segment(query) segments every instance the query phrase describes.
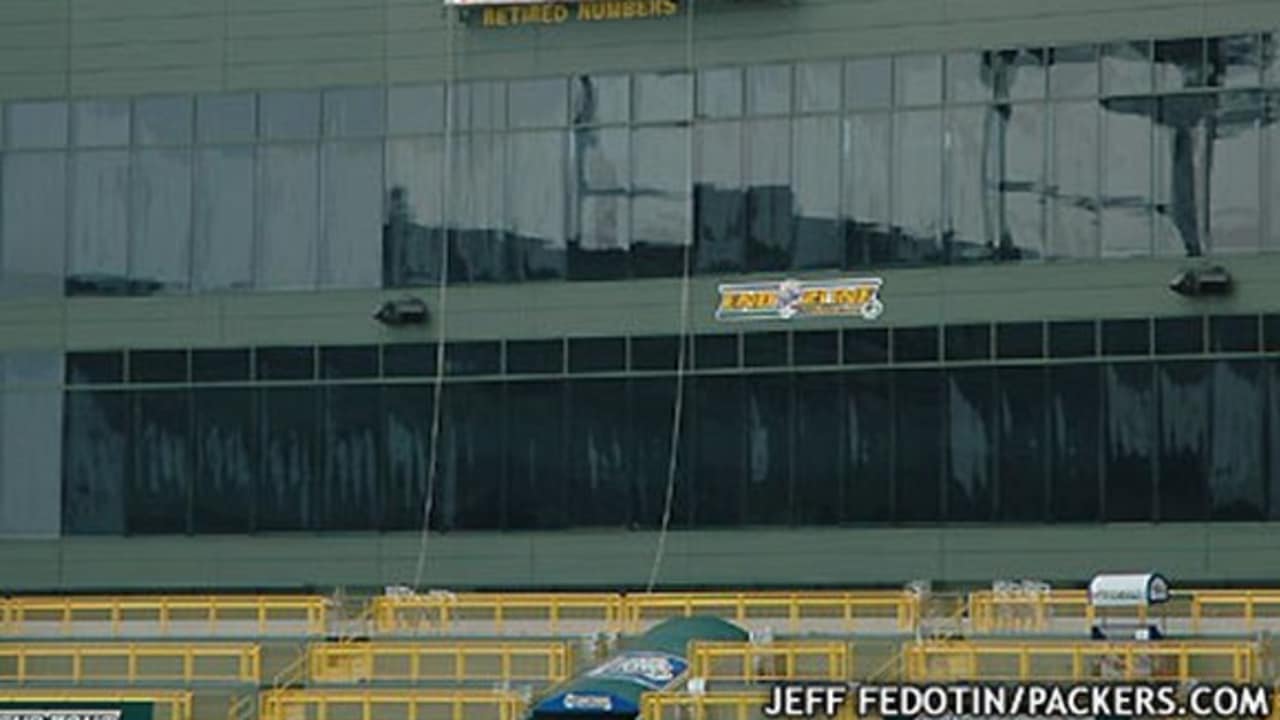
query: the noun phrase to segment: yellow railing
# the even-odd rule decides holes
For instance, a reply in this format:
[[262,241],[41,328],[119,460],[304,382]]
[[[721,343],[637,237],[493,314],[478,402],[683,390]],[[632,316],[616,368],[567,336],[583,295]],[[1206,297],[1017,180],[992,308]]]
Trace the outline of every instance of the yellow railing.
[[355,690],[307,689],[303,690],[283,690],[264,693],[258,720],[294,720],[301,717],[316,720],[337,717],[350,720],[519,720],[526,704],[519,694],[500,691],[414,690]]
[[1280,590],[1237,590],[1193,589],[1175,592],[1168,603],[1152,608],[1141,607],[1100,610],[1090,605],[1085,590],[1056,590],[1043,595],[997,595],[990,590],[970,593],[968,601],[973,632],[1040,632],[1052,629],[1073,629],[1085,631],[1095,623],[1108,617],[1122,617],[1142,623],[1155,618],[1185,622],[1187,631],[1194,632],[1210,629],[1215,622],[1224,629],[1239,632],[1250,632],[1260,628],[1263,620],[1280,629]]
[[942,643],[909,643],[904,648],[906,680],[913,682],[978,681],[1031,681],[1054,682],[1097,680],[1160,680],[1186,682],[1190,680],[1248,683],[1258,675],[1258,650],[1254,644],[1237,642],[1157,643],[1131,642],[946,642]]
[[[710,692],[703,694],[657,692],[643,694],[641,705],[643,720],[754,720],[766,718],[763,711],[770,701],[768,691],[753,692]],[[833,717],[842,720],[851,720],[856,717],[854,703],[846,701],[840,705],[840,712]]]
[[572,665],[570,648],[566,643],[553,641],[507,642],[477,641],[459,641],[446,643],[402,643],[386,642],[313,644],[308,649],[308,673],[312,682],[419,681],[525,681],[556,684],[568,678]]
[[258,684],[260,680],[260,650],[257,645],[245,643],[131,643],[109,644],[34,643],[28,644],[0,643],[0,681],[23,683],[33,681],[57,681],[75,683],[99,681],[121,681],[131,683],[159,681],[192,683],[201,682],[226,682]]
[[781,641],[762,645],[726,642],[695,642],[690,644],[691,676],[713,681],[726,681],[746,683],[773,682],[792,679],[842,681],[850,678],[851,658],[851,647],[848,643],[825,641]]
[[86,634],[120,636],[136,632],[140,634],[196,633],[287,634],[323,635],[326,631],[327,599],[321,596],[250,596],[229,595],[225,596],[131,596],[109,597],[68,596],[22,596],[0,599],[0,633],[18,636],[49,624],[64,634]]
[[534,624],[549,632],[602,630],[633,633],[651,622],[674,616],[715,615],[738,622],[769,622],[790,633],[821,622],[833,630],[856,630],[868,621],[879,621],[898,631],[912,630],[918,617],[917,598],[907,592],[812,592],[666,593],[627,595],[603,594],[530,594],[468,593],[378,597],[372,600],[376,629],[383,633],[424,631],[445,632],[458,629],[467,623],[479,623],[484,630],[501,633],[512,627]]
[[155,711],[155,720],[192,720],[192,693],[185,691],[116,690],[0,690],[0,703],[47,703],[70,704],[142,703],[153,704]]

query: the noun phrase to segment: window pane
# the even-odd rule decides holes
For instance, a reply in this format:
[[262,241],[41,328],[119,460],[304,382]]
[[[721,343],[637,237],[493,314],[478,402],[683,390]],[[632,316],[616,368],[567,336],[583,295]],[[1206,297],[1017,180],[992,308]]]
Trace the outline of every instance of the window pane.
[[271,388],[260,390],[262,439],[255,529],[265,531],[308,530],[311,513],[319,509],[318,482],[320,477],[319,456],[320,405],[318,387],[299,388]]
[[658,127],[637,129],[633,134],[633,204],[632,211],[633,235],[632,262],[633,274],[640,276],[675,276],[680,274],[682,266],[682,247],[691,241],[688,197],[686,188],[688,176],[687,154],[689,149],[687,128]]
[[1038,358],[1043,356],[1043,348],[1044,326],[1039,322],[1025,322],[1023,323],[1001,323],[996,326],[997,333],[996,342],[997,347],[996,354],[997,358]]
[[129,144],[130,132],[130,108],[127,100],[91,100],[77,102],[73,107],[73,142],[79,146],[122,146]]
[[1107,521],[1152,521],[1152,476],[1154,456],[1156,449],[1155,408],[1152,367],[1146,363],[1109,364],[1104,367],[1106,392],[1105,517]]
[[747,455],[745,500],[746,504],[745,523],[749,525],[781,525],[791,522],[791,436],[794,424],[791,418],[791,384],[788,375],[765,375],[741,381],[746,393],[745,438]]
[[315,287],[317,278],[317,247],[319,211],[319,158],[316,146],[266,146],[259,151],[259,169],[261,184],[257,195],[260,220],[255,272],[255,286],[260,289],[303,289]]
[[[444,407],[440,422],[441,432],[435,506],[438,514],[433,516],[432,526],[443,529],[495,530],[503,527],[503,469],[504,437],[502,433],[504,405],[501,385],[487,384],[447,384],[443,397]],[[421,527],[420,517],[415,527]]]
[[193,530],[197,533],[248,533],[254,516],[258,454],[257,441],[259,428],[256,419],[253,390],[238,389],[198,389],[193,392],[194,420],[192,439],[194,445],[195,469],[193,479]]
[[67,143],[68,111],[67,104],[60,102],[20,102],[6,104],[7,114],[5,126],[8,133],[8,148],[13,149],[40,148],[53,148],[64,147]]
[[1058,103],[1053,107],[1052,170],[1050,204],[1052,239],[1048,254],[1055,258],[1097,258],[1099,253],[1100,213],[1098,203],[1099,181],[1099,111],[1095,102]]
[[1215,116],[1209,126],[1212,130],[1211,164],[1209,170],[1209,223],[1213,252],[1217,254],[1237,252],[1257,252],[1260,244],[1261,206],[1260,187],[1261,128],[1264,121],[1261,94],[1236,92],[1220,94]]
[[47,153],[9,153],[0,159],[0,256],[0,296],[58,296],[62,294],[67,236],[67,162],[63,152]]
[[1096,324],[1091,321],[1069,321],[1049,323],[1049,352],[1051,358],[1066,358],[1092,356],[1096,354]]
[[432,376],[436,374],[438,350],[434,343],[406,343],[406,344],[383,345],[383,359],[382,372],[385,377],[417,377]]
[[1186,88],[1200,87],[1207,84],[1205,60],[1205,43],[1203,38],[1189,38],[1191,39],[1165,40],[1155,42],[1155,68],[1157,89],[1163,91],[1176,91]]
[[747,124],[746,161],[748,235],[747,254],[748,269],[756,271],[786,269],[791,267],[792,235],[792,211],[790,122],[786,120],[753,121]]
[[382,187],[383,171],[383,148],[380,142],[327,143],[323,148],[324,206],[324,254],[321,260],[321,287],[378,288],[383,265],[381,254],[382,214],[384,200]]
[[190,511],[190,482],[193,458],[193,443],[190,428],[190,396],[188,390],[138,393],[134,395],[134,421],[132,433],[133,469],[126,505],[126,527],[129,534],[183,533],[189,530],[188,515]]
[[[1206,194],[1203,180],[1206,160],[1202,128],[1213,112],[1211,97],[1202,95],[1190,95],[1158,98],[1159,117],[1155,126],[1156,146],[1156,251],[1161,254],[1199,256],[1205,253],[1204,221]],[[1253,184],[1257,184],[1256,163]]]
[[946,100],[951,103],[967,103],[988,101],[993,98],[993,89],[990,83],[993,78],[989,52],[961,52],[946,56]]
[[627,122],[629,115],[629,76],[577,76],[572,80],[573,124],[579,125]]
[[742,69],[736,68],[718,68],[700,71],[698,75],[697,106],[699,118],[724,118],[741,116],[743,109],[743,88]]
[[850,108],[886,108],[892,104],[892,62],[890,58],[862,58],[848,61],[845,70],[845,105]]
[[129,352],[129,381],[137,383],[171,383],[186,382],[188,378],[188,353],[184,350],[135,350]]
[[[644,371],[671,370],[676,369],[679,361],[679,344],[675,336],[658,336],[656,337],[631,337],[631,369]],[[684,362],[686,367],[690,364],[687,355]]]
[[1038,104],[1010,106],[1010,114],[1003,128],[1005,145],[1003,171],[998,178],[999,207],[1003,209],[1001,224],[1003,231],[997,257],[1008,260],[1044,258],[1046,253],[1044,211],[1046,120],[1045,106]]
[[1160,444],[1158,490],[1158,516],[1161,521],[1196,521],[1206,519],[1206,498],[1205,475],[1208,468],[1211,378],[1208,365],[1201,362],[1162,363],[1158,370],[1160,425]]
[[942,132],[940,111],[919,111],[900,114],[894,145],[897,173],[894,191],[895,225],[897,234],[892,258],[899,262],[911,264],[937,262],[940,258],[939,234],[942,216]]
[[245,289],[252,286],[255,178],[253,150],[249,147],[203,148],[197,152],[195,182],[193,286],[201,290]]
[[[383,492],[380,527],[386,531],[422,529],[425,498],[430,472],[434,393],[433,386],[416,385],[387,385],[382,387],[382,402],[386,425],[385,446],[386,480]],[[438,529],[441,506],[438,502],[433,510],[431,526]],[[443,470],[443,461],[438,461],[436,472]],[[442,483],[437,473],[437,493]]]
[[946,464],[947,482],[947,518],[951,520],[987,522],[991,520],[995,506],[995,467],[996,433],[1001,426],[996,423],[994,396],[994,374],[990,368],[953,370],[947,374],[947,444],[948,460]]
[[890,115],[851,115],[845,123],[843,143],[845,224],[847,228],[845,261],[848,268],[862,268],[868,265],[886,263],[892,256],[893,247],[891,243],[892,221],[890,214],[891,127]]
[[335,89],[324,93],[324,134],[328,137],[367,137],[381,135],[384,131],[384,99],[383,92],[380,88]]
[[[668,484],[675,406],[675,382],[666,378],[654,379],[636,379],[631,381],[632,414],[632,436],[635,440],[636,456],[632,495],[632,523],[639,528],[655,528],[660,525],[664,510],[666,490]],[[686,385],[686,401],[682,405],[681,432],[677,457],[687,458],[686,462],[677,464],[671,514],[671,527],[688,528],[691,524],[692,479],[698,476],[690,470],[695,461],[691,454],[693,407],[692,388]]]
[[118,293],[123,291],[128,268],[128,231],[129,165],[128,152],[123,150],[84,151],[77,155],[74,166],[72,229],[68,273],[68,291],[72,293]]
[[747,113],[754,115],[767,115],[788,114],[791,109],[791,65],[754,65],[747,68]]
[[569,340],[569,368],[572,373],[585,372],[620,371],[626,368],[626,345],[625,338],[616,338],[575,338]]
[[998,71],[996,75],[996,97],[1008,97],[1015,100],[1044,98],[1047,80],[1046,65],[1046,57],[1050,51],[1039,48],[1000,51],[998,59],[994,63]]
[[294,347],[260,347],[256,350],[255,357],[257,365],[256,378],[262,380],[309,380],[315,377],[313,348],[306,346],[296,346]]
[[1103,93],[1111,95],[1150,93],[1152,88],[1152,72],[1151,43],[1147,41],[1124,41],[1103,45],[1101,62]]
[[786,367],[789,363],[788,332],[749,332],[742,335],[744,362],[745,367]]
[[370,378],[378,376],[378,348],[372,345],[334,346],[320,348],[320,377],[326,379]]
[[261,135],[265,139],[273,140],[286,139],[307,139],[314,138],[319,134],[321,99],[319,93],[299,91],[278,91],[260,94]]
[[797,112],[836,111],[841,108],[841,66],[839,62],[815,62],[798,64],[795,70]]
[[739,122],[700,125],[696,128],[697,174],[695,192],[697,239],[695,269],[700,273],[711,274],[740,271],[745,268],[746,204],[742,178],[743,167],[742,128]]
[[795,376],[794,485],[795,506],[792,521],[804,525],[836,525],[842,520],[842,508],[846,506],[842,439],[846,437],[845,416],[845,389],[842,375],[830,373]]
[[845,330],[844,335],[843,360],[845,364],[880,364],[887,363],[889,355],[888,329],[868,329],[866,330]]
[[185,289],[189,285],[192,211],[191,203],[192,157],[188,150],[142,150],[135,153],[132,188],[133,216],[132,246],[130,254],[130,278],[137,292]]
[[1158,355],[1199,353],[1203,351],[1204,330],[1203,317],[1187,317],[1185,318],[1159,318],[1155,320],[1155,351]]
[[195,382],[220,382],[249,380],[251,375],[249,349],[212,349],[210,350],[193,350],[191,359],[192,369],[192,377]]
[[1100,435],[1103,419],[1100,373],[1097,364],[1049,366],[1049,385],[1047,410],[1049,418],[1049,465],[1052,487],[1050,514],[1051,520],[1069,522],[1095,522],[1099,520],[1100,476],[1102,468]]
[[895,417],[892,401],[892,375],[881,372],[859,372],[846,375],[847,391],[842,400],[846,403],[847,472],[842,510],[846,521],[885,523],[893,520],[894,487],[902,481],[894,475],[893,444],[894,426],[886,419]]
[[908,328],[894,328],[893,333],[893,359],[894,363],[909,362],[925,362],[937,360],[939,349],[939,338],[938,327],[910,327]]
[[[1266,114],[1269,119],[1265,127],[1264,145],[1268,150],[1262,160],[1268,167],[1269,187],[1263,198],[1267,212],[1268,219],[1267,230],[1262,242],[1264,251],[1280,250],[1280,209],[1280,183],[1273,179],[1280,176],[1280,123],[1269,118],[1280,118],[1280,92],[1267,92],[1265,98]],[[1280,72],[1280,52],[1277,52],[1277,74]],[[1280,33],[1276,34],[1276,42],[1280,44]],[[1280,73],[1276,79],[1280,82]]]
[[1152,136],[1154,101],[1147,99],[1121,99],[1109,102],[1103,117],[1106,140],[1102,173],[1102,249],[1104,257],[1150,256],[1152,249],[1151,229],[1152,189]]
[[1102,326],[1102,352],[1106,355],[1147,355],[1150,351],[1150,325],[1146,319],[1135,319],[1133,320],[1104,320]]
[[564,343],[560,340],[530,340],[528,341],[507,341],[506,346],[506,372],[512,374],[559,374],[564,372]]
[[320,502],[311,526],[316,529],[343,530],[371,530],[377,528],[380,505],[379,491],[381,472],[379,458],[382,446],[382,413],[380,405],[381,390],[376,386],[350,386],[334,385],[326,388],[322,440],[323,481],[320,490]]
[[136,101],[134,107],[134,139],[137,144],[145,146],[166,145],[185,145],[191,143],[193,128],[193,109],[191,97],[183,95],[142,98]]
[[694,336],[694,355],[697,367],[701,369],[734,367],[738,367],[738,349],[739,336],[735,334],[708,334]]
[[506,82],[472,82],[455,85],[453,91],[456,96],[452,105],[454,116],[453,131],[469,131],[502,130],[506,124]]
[[627,527],[631,522],[629,507],[633,500],[632,476],[637,472],[633,467],[626,381],[579,381],[570,385],[570,426],[568,442],[568,516],[573,526]]
[[501,370],[501,345],[495,341],[460,341],[447,343],[445,349],[446,373],[450,375],[486,375],[499,374]]
[[452,231],[450,239],[449,282],[495,282],[507,279],[503,255],[507,226],[502,193],[494,190],[502,187],[506,176],[505,135],[477,134],[457,138],[453,145],[454,181],[446,186],[453,189],[447,215]]
[[441,132],[444,128],[444,93],[442,85],[428,85],[426,86],[401,86],[388,88],[387,104],[388,122],[388,129],[391,134],[401,134],[435,132]]
[[634,121],[639,122],[661,122],[686,120],[691,118],[689,76],[683,73],[663,73],[659,74],[639,74],[634,77]]
[[506,402],[507,408],[507,529],[562,529],[567,524],[568,484],[564,482],[565,469],[564,434],[564,385],[559,382],[521,382],[508,385]]
[[999,435],[998,471],[1000,480],[999,520],[1026,523],[1045,521],[1046,508],[1047,434],[1045,392],[1045,369],[1037,367],[1024,368],[1001,368],[997,371]]
[[1260,84],[1264,47],[1264,39],[1256,35],[1240,35],[1207,39],[1207,57],[1206,82],[1211,85],[1220,85],[1226,87],[1255,87]]
[[1248,361],[1218,361],[1213,364],[1213,391],[1211,429],[1211,448],[1207,473],[1210,512],[1212,520],[1261,521],[1266,520],[1265,420],[1266,407],[1265,384],[1265,365]]
[[560,78],[513,81],[509,84],[509,100],[511,123],[512,128],[559,127],[566,125],[567,97],[567,86],[564,79]]
[[387,145],[387,214],[382,238],[383,284],[387,287],[432,285],[440,281],[444,220],[443,196],[444,180],[444,140],[438,137],[391,140]]
[[1237,316],[1215,316],[1210,318],[1210,352],[1256,352],[1259,348],[1259,325],[1257,315],[1239,315]]
[[229,142],[252,141],[256,134],[256,126],[255,95],[247,93],[240,94],[202,95],[197,98],[197,129],[199,139],[203,142]]
[[1049,78],[1051,95],[1056,98],[1071,97],[1085,97],[1095,95],[1099,88],[1098,50],[1094,45],[1052,48],[1049,52],[1050,61]]
[[942,57],[929,55],[901,56],[894,59],[894,85],[897,105],[931,105],[940,103],[942,99]]
[[793,125],[792,142],[794,149],[791,188],[794,228],[794,249],[791,254],[790,269],[840,268],[845,260],[839,219],[840,211],[840,157],[834,150],[840,146],[841,123],[837,116],[797,118]]
[[948,361],[961,361],[984,360],[989,359],[991,354],[991,326],[985,323],[968,325],[949,325],[945,327],[945,356]]
[[123,382],[124,370],[123,352],[78,352],[66,354],[65,382],[72,385],[116,383]]
[[125,530],[124,507],[130,447],[130,395],[118,392],[68,392],[65,397],[65,421],[63,431],[63,509],[62,524],[63,532],[69,535],[98,534],[122,534]]
[[623,128],[577,130],[574,134],[573,186],[578,207],[578,235],[576,245],[570,250],[568,270],[570,278],[580,280],[625,278],[628,273],[628,252],[630,247],[628,189],[630,181],[629,144],[627,130]]
[[838,347],[839,337],[836,331],[798,331],[793,334],[793,363],[798,366],[810,366],[835,364],[838,360]]
[[746,499],[744,495],[744,395],[741,377],[699,377],[690,389],[694,412],[694,453],[691,465],[693,479],[694,516],[698,527],[734,526],[743,524]]
[[1000,116],[994,106],[983,105],[972,107],[958,107],[950,110],[947,115],[949,195],[947,225],[952,260],[958,262],[989,259],[1000,242],[999,218],[992,211],[996,209],[999,168],[996,162],[1000,155],[998,147]]
[[942,394],[941,374],[935,371],[900,371],[894,378],[896,393],[894,416],[895,425],[895,519],[907,522],[935,522],[941,520],[941,471],[944,467],[943,440],[945,400]]
[[508,256],[512,265],[510,271],[512,280],[564,279],[566,273],[567,231],[565,213],[566,203],[565,190],[567,185],[565,176],[566,138],[563,132],[513,133],[509,141],[509,166],[515,170],[506,179],[510,218],[509,223],[512,235],[509,239]]

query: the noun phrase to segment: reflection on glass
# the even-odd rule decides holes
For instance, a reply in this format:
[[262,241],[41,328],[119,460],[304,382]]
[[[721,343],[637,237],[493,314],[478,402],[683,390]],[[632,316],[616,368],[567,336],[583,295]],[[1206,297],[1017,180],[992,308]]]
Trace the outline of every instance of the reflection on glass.
[[133,424],[131,429],[132,473],[128,483],[125,507],[127,532],[131,534],[175,534],[189,531],[190,484],[193,456],[193,439],[190,427],[190,392],[183,390],[138,393],[134,395]]
[[305,289],[314,287],[317,282],[319,219],[319,153],[315,145],[279,145],[260,148],[259,155],[258,215],[260,220],[255,262],[255,287],[265,289]]
[[894,59],[894,91],[896,104],[909,106],[916,105],[931,105],[940,103],[942,99],[942,57],[933,55],[917,55],[913,56],[899,56]]
[[1107,95],[1120,95],[1150,93],[1152,88],[1152,68],[1151,43],[1147,41],[1123,41],[1103,45],[1101,58],[1102,92]]
[[792,225],[793,188],[790,181],[791,165],[790,122],[786,120],[749,121],[746,127],[746,162],[748,237],[747,244],[747,265],[750,270],[780,270],[790,267],[793,252]]
[[1261,94],[1255,92],[1232,92],[1219,95],[1214,114],[1206,119],[1211,135],[1208,184],[1211,190],[1208,211],[1212,250],[1215,254],[1238,252],[1257,252],[1259,248],[1259,231],[1262,225],[1261,187],[1262,127],[1267,120],[1263,115]]
[[633,79],[634,104],[633,119],[638,122],[663,122],[687,120],[691,117],[691,108],[690,77],[685,73],[637,74]]
[[201,95],[197,98],[197,137],[203,142],[235,142],[252,141],[256,134],[256,95],[249,93],[233,94]]
[[576,76],[571,80],[572,100],[572,121],[574,125],[617,123],[628,122],[630,111],[629,76]]
[[1177,91],[1183,89],[1206,85],[1205,44],[1202,38],[1163,40],[1155,42],[1155,58],[1156,86],[1159,91]]
[[1260,84],[1265,50],[1269,43],[1256,35],[1240,35],[1208,39],[1206,47],[1206,84],[1211,86],[1234,87],[1255,87]]
[[840,231],[840,155],[832,150],[840,146],[841,122],[837,116],[798,117],[794,122],[791,141],[794,153],[790,184],[792,191],[792,221],[794,225],[794,247],[791,252],[790,267],[796,269],[823,268],[837,268],[842,266],[844,249]]
[[745,497],[746,513],[744,521],[747,525],[784,525],[791,521],[791,472],[792,442],[794,421],[791,416],[791,379],[785,376],[762,376],[743,385],[745,418],[743,417],[747,455],[745,471]]
[[1049,50],[1049,73],[1050,95],[1055,98],[1065,98],[1097,95],[1099,88],[1098,48],[1092,45],[1053,48]]
[[262,137],[270,140],[281,139],[311,139],[318,135],[320,128],[321,99],[319,93],[304,91],[277,91],[261,94],[259,111]]
[[[999,451],[995,456],[1000,483],[998,519],[1010,522],[1032,523],[1044,521],[1046,509],[1047,425],[1045,411],[1045,369],[1036,367],[1004,367],[997,371],[998,395],[997,399],[998,445]],[[1073,430],[1088,432],[1087,427]]]
[[1156,441],[1155,420],[1156,403],[1151,366],[1147,364],[1109,364],[1104,367],[1106,400],[1105,419],[1105,519],[1109,521],[1140,521],[1152,517],[1153,488],[1152,477]]
[[508,228],[501,189],[506,178],[505,134],[477,133],[456,138],[453,142],[454,168],[450,184],[452,194],[447,207],[450,231],[449,282],[493,282],[505,279],[502,251]]
[[269,388],[260,390],[261,456],[258,461],[257,508],[256,529],[268,531],[303,530],[309,527],[317,503],[315,481],[321,474],[318,465],[320,412],[317,387]]
[[381,484],[380,457],[383,448],[381,394],[377,386],[350,386],[337,385],[326,388],[323,398],[321,457],[322,474],[312,527],[319,530],[360,530],[377,527],[380,511],[379,489]]
[[851,268],[864,267],[868,264],[879,264],[890,260],[892,223],[890,212],[890,191],[892,135],[891,115],[886,114],[861,114],[851,116],[845,121],[842,145],[845,183],[846,265]]
[[789,113],[791,109],[792,81],[790,65],[755,65],[747,67],[747,113],[754,115],[773,115]]
[[1207,364],[1199,362],[1164,363],[1159,369],[1157,384],[1160,397],[1159,512],[1159,519],[1163,521],[1192,521],[1205,519],[1205,471],[1208,465],[1211,382]]
[[573,279],[615,279],[628,275],[627,258],[630,249],[629,202],[630,173],[628,131],[624,128],[582,129],[574,132],[574,188],[577,204],[578,236],[569,258],[569,276]]
[[1058,258],[1090,258],[1098,256],[1100,215],[1097,196],[1099,188],[1099,111],[1095,101],[1058,103],[1053,107],[1052,172],[1050,202],[1051,224],[1053,235],[1048,255]]
[[996,186],[1002,223],[1002,232],[996,256],[1006,260],[1026,260],[1046,257],[1044,192],[1045,184],[1044,149],[1046,142],[1046,113],[1043,105],[1038,102],[1008,106],[1006,112],[1001,114],[1003,121],[999,126],[1003,133],[1000,155],[1000,175]]
[[510,234],[506,251],[511,264],[510,278],[516,281],[565,278],[567,245],[565,175],[566,138],[562,131],[512,134],[509,139],[510,167],[520,170],[507,176],[507,194],[511,201],[508,209]]
[[11,102],[4,106],[7,114],[4,126],[8,134],[6,146],[12,149],[58,148],[67,145],[68,109],[65,102]]
[[1102,170],[1102,251],[1104,257],[1124,257],[1150,254],[1152,247],[1151,224],[1153,168],[1152,157],[1152,137],[1154,101],[1144,98],[1116,98],[1106,102],[1103,118],[1105,145]]
[[66,200],[67,170],[66,155],[62,152],[9,152],[0,161],[0,286],[0,296],[16,297],[52,296],[62,294],[67,228]]
[[946,71],[947,81],[946,98],[949,103],[960,103],[979,102],[992,99],[991,67],[987,52],[965,52],[948,55],[946,59]]
[[637,128],[633,134],[632,270],[637,276],[675,276],[681,274],[682,254],[679,248],[691,242],[689,203],[685,190],[688,174],[688,129],[679,127]]
[[253,264],[255,174],[253,149],[249,147],[211,147],[197,151],[195,185],[193,286],[199,290],[245,289],[252,286]]
[[892,62],[890,58],[879,57],[850,60],[846,65],[845,72],[846,79],[845,100],[847,108],[888,108],[892,102]]
[[389,141],[387,145],[387,195],[382,248],[383,270],[382,282],[385,287],[402,287],[434,284],[440,281],[444,219],[443,195],[444,183],[444,140],[441,136]]
[[696,272],[711,274],[740,271],[745,268],[746,201],[743,185],[742,126],[738,122],[699,125],[696,129],[695,146],[698,154],[696,166],[698,174],[695,190],[695,220],[697,229],[695,267]]
[[193,504],[193,530],[197,533],[245,533],[251,530],[255,512],[257,443],[258,424],[255,420],[253,391],[236,387],[232,389],[198,389],[193,392],[193,420],[192,441],[194,445]]
[[382,269],[381,246],[383,199],[383,152],[381,142],[354,142],[326,143],[322,149],[323,176],[324,240],[320,262],[320,287],[377,288]]
[[575,383],[570,386],[570,425],[568,429],[568,514],[572,526],[631,527],[632,479],[634,463],[627,405],[627,385],[625,381],[608,380]]
[[743,88],[742,71],[738,68],[717,68],[700,71],[698,75],[698,88],[697,109],[699,118],[723,118],[741,116],[743,108]]
[[1156,145],[1156,253],[1194,257],[1203,254],[1205,247],[1203,234],[1205,203],[1204,175],[1206,159],[1204,155],[1206,126],[1213,107],[1211,98],[1200,95],[1159,97],[1157,121],[1155,125]]
[[1050,366],[1047,411],[1049,430],[1049,469],[1052,487],[1049,520],[1069,522],[1096,522],[1100,517],[1101,464],[1101,429],[1103,425],[1103,396],[1100,368],[1096,365]]
[[896,116],[897,125],[893,143],[896,175],[894,186],[894,223],[896,234],[892,255],[894,260],[910,264],[936,262],[940,256],[939,242],[942,216],[942,142],[941,111],[929,110],[902,113]]
[[387,124],[389,132],[394,135],[444,131],[444,93],[442,85],[426,85],[424,86],[394,86],[387,89]]
[[743,524],[746,499],[744,483],[745,475],[744,435],[746,411],[741,377],[698,377],[691,390],[693,449],[691,472],[693,483],[693,511],[695,523],[703,527],[730,527]]
[[1265,367],[1255,363],[1221,360],[1213,363],[1211,421],[1211,450],[1207,470],[1210,516],[1212,520],[1241,521],[1262,521],[1266,519],[1265,454],[1266,443],[1264,418],[1267,411],[1266,394],[1262,391],[1265,381]]
[[567,85],[563,78],[544,79],[513,81],[509,84],[508,93],[509,110],[512,128],[563,127],[568,106]]
[[144,146],[167,145],[183,145],[191,143],[193,127],[193,109],[191,96],[159,96],[139,99],[134,103],[134,139],[136,143]]
[[325,91],[323,98],[323,112],[324,134],[328,137],[369,137],[384,134],[384,96],[382,88],[350,88]]
[[992,106],[979,105],[971,107],[960,107],[950,110],[947,117],[948,163],[948,214],[946,228],[950,243],[950,258],[959,262],[989,258],[999,239],[999,218],[996,206],[996,180],[989,175],[998,172],[998,152],[992,141],[1002,120]]
[[87,100],[76,102],[73,107],[72,125],[74,145],[83,147],[121,146],[129,144],[130,134],[130,108],[128,100]]
[[841,66],[839,62],[814,62],[797,64],[795,70],[795,76],[797,111],[801,113],[814,112],[839,111],[841,103]]
[[950,373],[947,380],[947,446],[948,460],[946,464],[947,484],[947,516],[949,520],[986,522],[992,519],[995,502],[995,484],[994,451],[998,426],[995,422],[993,371],[989,368],[960,370]]
[[129,161],[128,150],[99,150],[82,152],[75,156],[72,195],[73,200],[71,232],[68,262],[68,294],[101,293],[114,294],[127,292],[128,246]]
[[132,191],[132,224],[129,277],[136,293],[162,289],[173,290],[184,289],[188,286],[190,267],[192,157],[188,149],[139,150],[134,156]]
[[126,482],[130,448],[130,396],[124,393],[108,392],[68,392],[65,398],[65,422],[63,428],[63,447],[62,528],[66,534],[123,534],[126,528],[124,514]]

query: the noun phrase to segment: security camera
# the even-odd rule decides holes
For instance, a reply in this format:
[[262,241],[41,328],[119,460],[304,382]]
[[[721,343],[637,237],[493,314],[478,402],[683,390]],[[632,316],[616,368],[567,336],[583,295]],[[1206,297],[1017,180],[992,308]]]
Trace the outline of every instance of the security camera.
[[388,301],[381,304],[373,314],[373,318],[386,325],[393,326],[421,325],[426,323],[428,319],[428,310],[425,302],[417,298],[411,297]]
[[1230,273],[1224,268],[1218,265],[1214,267],[1184,270],[1178,274],[1170,281],[1169,286],[1172,291],[1181,295],[1189,297],[1197,297],[1230,294],[1233,283]]

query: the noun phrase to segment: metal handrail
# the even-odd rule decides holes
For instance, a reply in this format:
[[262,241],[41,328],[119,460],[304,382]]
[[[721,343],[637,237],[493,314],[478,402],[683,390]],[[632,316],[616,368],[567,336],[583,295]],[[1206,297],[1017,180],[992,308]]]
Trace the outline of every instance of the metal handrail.
[[[416,681],[466,681],[470,680],[560,682],[568,679],[572,666],[570,645],[562,641],[532,641],[510,642],[488,641],[458,641],[445,643],[379,642],[357,643],[317,643],[308,647],[308,676],[311,682]],[[405,669],[392,672],[378,669],[379,660],[399,660],[396,665]],[[483,667],[476,669],[476,662],[483,662]]]
[[[190,684],[200,682],[229,682],[253,684],[260,682],[260,646],[249,643],[163,643],[76,644],[56,643],[0,644],[0,659],[11,660],[0,668],[13,667],[12,671],[0,670],[0,680],[22,683],[44,680],[78,683],[94,681],[121,681],[131,683],[155,681],[172,681]],[[70,671],[63,673],[32,669],[33,660],[60,658],[70,660]],[[86,666],[86,660],[101,660],[110,658],[123,659],[125,672],[95,671],[92,664]],[[219,671],[205,669],[201,660],[228,659],[234,661],[233,670]],[[145,666],[139,661],[168,659],[178,667],[165,673]]]
[[[426,717],[435,719],[462,720],[477,717],[477,708],[489,708],[493,712],[485,716],[494,720],[518,720],[525,708],[523,696],[513,692],[502,691],[429,690],[423,689],[389,690],[314,689],[276,691],[264,693],[259,720],[288,720],[296,716],[289,709],[309,706],[316,709],[305,716],[323,718],[330,715],[332,706],[358,707],[360,720],[386,720],[390,718],[410,720]],[[431,712],[419,712],[420,705],[432,708]],[[350,710],[342,713],[343,717],[352,717]]]
[[170,596],[17,596],[0,599],[0,634],[15,636],[25,632],[34,624],[56,623],[62,634],[82,634],[74,625],[84,622],[105,623],[110,636],[120,637],[126,633],[124,623],[148,623],[147,629],[163,635],[173,633],[177,622],[190,631],[216,633],[227,623],[248,623],[259,634],[267,634],[276,622],[303,622],[306,635],[320,636],[327,631],[328,601],[321,595],[174,595]]

